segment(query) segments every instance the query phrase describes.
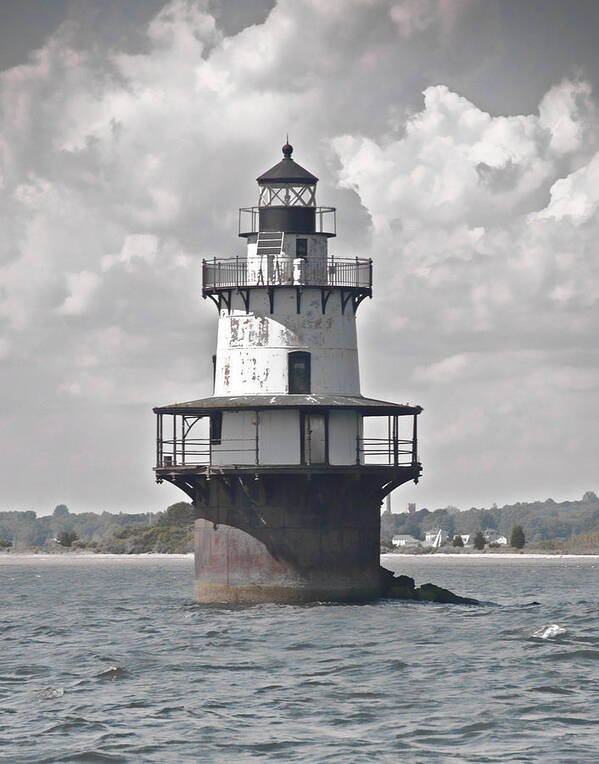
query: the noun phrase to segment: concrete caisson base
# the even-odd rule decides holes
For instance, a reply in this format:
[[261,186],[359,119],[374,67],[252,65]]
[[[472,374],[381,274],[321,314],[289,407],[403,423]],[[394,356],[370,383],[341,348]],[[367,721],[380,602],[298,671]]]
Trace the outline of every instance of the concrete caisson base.
[[361,601],[376,598],[381,594],[378,576],[366,576],[363,567],[357,578],[352,574],[351,563],[345,573],[314,569],[310,572],[300,571],[288,560],[274,558],[263,543],[242,530],[224,525],[215,526],[206,520],[197,520],[195,527],[195,598],[198,603],[260,603],[264,602],[299,603],[314,601]]
[[195,600],[204,603],[255,603],[264,602],[297,603],[315,601],[368,601],[381,596],[380,563],[380,504],[389,475],[323,474],[311,475],[286,474],[270,475],[261,473],[258,480],[253,476],[215,476],[197,492],[204,496],[204,502],[196,502],[196,510],[203,517],[195,522]]

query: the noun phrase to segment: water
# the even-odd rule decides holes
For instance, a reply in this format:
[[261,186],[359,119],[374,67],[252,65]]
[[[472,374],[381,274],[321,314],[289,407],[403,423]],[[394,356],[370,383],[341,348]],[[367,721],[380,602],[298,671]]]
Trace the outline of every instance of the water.
[[9,762],[216,761],[398,762],[597,761],[599,742],[599,717],[595,703],[599,689],[599,560],[521,559],[510,561],[400,557],[384,563],[415,577],[418,583],[433,582],[497,604],[474,608],[389,601],[359,606],[200,606],[192,604],[192,559],[183,557],[135,558],[13,557],[0,555],[0,760]]

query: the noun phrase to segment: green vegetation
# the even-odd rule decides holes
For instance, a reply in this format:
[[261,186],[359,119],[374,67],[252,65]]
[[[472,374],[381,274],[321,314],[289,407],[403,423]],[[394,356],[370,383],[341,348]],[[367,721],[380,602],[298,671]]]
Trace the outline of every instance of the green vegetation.
[[[75,550],[135,553],[140,552],[185,552],[193,550],[193,522],[196,515],[190,502],[177,502],[163,512],[131,514],[103,512],[73,514],[65,504],[58,505],[51,515],[38,517],[34,511],[0,511],[0,550],[15,550],[27,548],[57,548],[68,535],[73,534],[69,548]],[[391,538],[398,534],[406,534],[422,540],[427,531],[444,529],[455,547],[460,545],[455,536],[493,529],[514,543],[512,533],[519,525],[527,548],[565,553],[599,551],[599,499],[593,491],[587,491],[580,500],[557,503],[551,499],[541,502],[520,503],[487,509],[474,508],[460,513],[454,506],[430,511],[425,508],[413,513],[393,514],[385,511],[381,517],[381,536],[386,550],[392,550]],[[424,554],[431,550],[417,550]],[[497,548],[494,542],[490,548]]]
[[523,530],[520,525],[515,525],[512,530],[510,541],[510,545],[515,548],[520,549],[524,548],[525,542],[525,535]]
[[475,535],[473,541],[474,548],[479,551],[484,549],[485,543],[485,538],[481,530],[478,530]]
[[0,512],[0,549],[47,548],[57,547],[98,552],[130,553],[151,552],[187,552],[193,550],[193,524],[195,517],[193,506],[187,502],[179,502],[158,513],[130,514],[112,514],[108,512],[73,514],[64,503],[57,506],[51,515],[38,518],[35,512]]
[[62,546],[65,547],[72,547],[73,542],[77,541],[79,537],[75,531],[63,531],[58,534],[56,541]]
[[116,553],[126,553],[130,554],[154,552],[161,553],[184,553],[193,551],[193,524],[196,514],[192,504],[185,502],[178,502],[159,515],[157,522],[154,526],[147,528],[127,526],[114,533],[114,537],[105,544],[105,551]]
[[495,530],[509,540],[514,526],[519,525],[525,534],[526,546],[549,551],[599,551],[599,499],[594,491],[587,491],[581,499],[557,503],[552,499],[525,503],[521,502],[500,507],[493,505],[490,509],[474,508],[460,512],[453,506],[431,511],[425,508],[413,513],[392,514],[384,512],[381,517],[381,538],[389,539],[398,534],[408,534],[422,540],[426,531],[443,528],[452,540],[456,534],[474,534],[479,530]]
[[452,544],[453,547],[459,547],[463,548],[464,547],[464,543],[462,538],[460,534],[456,534],[453,539]]

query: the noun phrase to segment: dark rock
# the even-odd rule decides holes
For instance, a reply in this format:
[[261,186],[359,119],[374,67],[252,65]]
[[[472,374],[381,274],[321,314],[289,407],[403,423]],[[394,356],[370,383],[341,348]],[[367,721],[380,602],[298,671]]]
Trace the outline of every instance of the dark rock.
[[427,601],[448,604],[457,604],[476,605],[480,604],[478,600],[459,596],[448,590],[429,583],[416,588],[414,579],[405,575],[394,576],[390,570],[380,567],[381,583],[381,596],[389,598],[416,601]]
[[392,586],[395,576],[393,572],[381,566],[380,565],[379,569],[381,585],[381,591],[384,597],[390,586]]
[[422,585],[416,590],[417,598],[422,601],[429,601],[439,603],[450,604],[480,605],[479,601],[473,598],[461,597],[446,589],[437,586],[431,583],[427,583]]
[[389,598],[405,600],[413,600],[415,601],[419,599],[418,594],[415,589],[412,589],[408,587],[392,586],[388,591],[385,596]]
[[401,575],[394,578],[388,589],[386,596],[392,598],[408,600],[417,600],[418,598],[416,591],[415,582],[413,578],[403,575]]

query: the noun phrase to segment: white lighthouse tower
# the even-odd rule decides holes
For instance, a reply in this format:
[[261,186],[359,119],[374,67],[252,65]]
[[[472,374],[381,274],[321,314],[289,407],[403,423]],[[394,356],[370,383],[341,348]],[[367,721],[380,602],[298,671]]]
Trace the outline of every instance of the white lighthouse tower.
[[[366,398],[361,395],[356,330],[356,311],[361,302],[372,295],[372,262],[367,259],[342,259],[329,253],[329,241],[335,234],[335,208],[316,206],[316,177],[292,160],[292,146],[285,144],[281,161],[258,178],[259,206],[240,209],[239,235],[248,241],[244,256],[203,261],[203,296],[213,300],[219,313],[213,396],[157,409],[157,479],[177,484],[192,498],[199,518],[196,524],[196,600],[201,601],[305,601],[317,599],[353,600],[377,597],[380,591],[379,558],[380,505],[385,495],[403,482],[418,479],[421,469],[417,454],[416,423],[420,408]],[[364,417],[385,417],[386,437],[364,438]]]

